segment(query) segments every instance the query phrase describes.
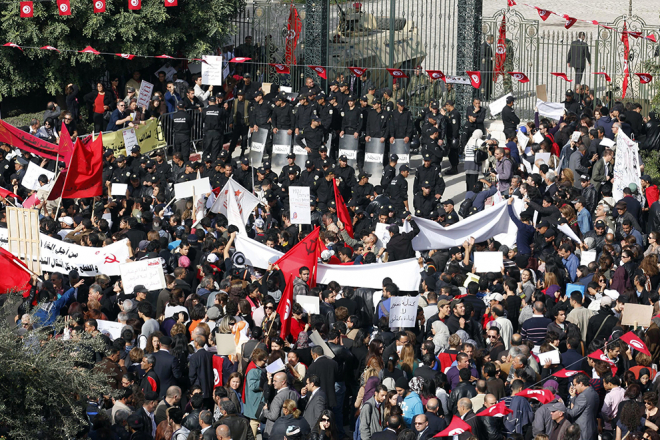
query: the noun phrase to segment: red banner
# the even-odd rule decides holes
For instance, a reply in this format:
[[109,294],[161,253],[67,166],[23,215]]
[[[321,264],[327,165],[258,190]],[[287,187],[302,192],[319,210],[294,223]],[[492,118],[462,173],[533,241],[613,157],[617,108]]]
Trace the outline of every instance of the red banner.
[[499,76],[503,74],[503,68],[506,58],[506,15],[503,15],[501,24],[499,29],[499,33],[498,40],[496,48],[496,57],[495,68],[493,76],[493,82],[496,82]]
[[287,65],[274,63],[270,63],[269,65],[274,68],[275,68],[277,73],[280,74],[288,74],[290,73],[290,69]]
[[646,84],[652,81],[653,77],[653,76],[647,73],[634,73],[639,77],[641,85],[642,84]]
[[576,23],[577,19],[569,16],[567,15],[563,15],[563,18],[566,20],[564,26],[567,29],[569,29]]
[[87,47],[80,51],[78,52],[81,53],[89,53],[93,54],[98,55],[101,53],[90,46],[87,46]]
[[128,3],[128,9],[131,10],[140,10],[141,8],[141,0],[129,0]]
[[390,73],[392,77],[397,78],[408,78],[408,74],[407,76],[401,69],[387,68],[386,70]]
[[326,69],[322,66],[317,66],[309,65],[308,67],[315,71],[316,74],[323,79],[327,79],[327,74]]
[[71,14],[70,5],[70,1],[68,0],[57,0],[57,3],[60,17],[61,16],[70,16]]
[[31,1],[23,1],[21,2],[20,3],[20,17],[25,18],[33,17],[33,2]]
[[94,0],[93,7],[93,12],[96,13],[104,13],[106,10],[106,4],[105,0]]
[[508,72],[512,77],[521,83],[526,83],[530,81],[529,79],[524,73],[520,72]]
[[624,25],[621,40],[624,44],[624,77],[622,87],[622,99],[624,99],[626,95],[629,81],[629,52],[630,54],[628,33],[626,30],[626,23],[624,20]]
[[365,73],[367,69],[365,68],[352,67],[348,67],[348,68],[356,77],[360,77]]
[[178,6],[178,0],[164,0],[165,6],[166,7],[173,7]]
[[474,88],[479,89],[481,84],[481,75],[480,71],[465,71],[468,75],[472,85]]
[[611,82],[611,77],[605,72],[594,72],[594,74],[599,74],[604,75],[605,78],[607,82]]
[[287,27],[288,32],[286,37],[285,60],[285,64],[296,64],[295,50],[302,28],[302,23],[297,10],[295,7],[291,6]]
[[52,46],[47,45],[39,48],[43,50],[48,50],[55,51],[59,53],[61,52],[56,48]]
[[135,57],[136,56],[132,54],[116,53],[115,55],[122,58],[130,60],[133,60]]
[[67,164],[72,151],[61,149],[56,145],[45,141],[39,138],[21,130],[0,119],[0,141],[44,158],[56,160],[58,151],[60,151],[59,159]]
[[429,76],[431,80],[435,80],[440,79],[446,82],[446,77],[442,71],[438,70],[428,70],[426,71]]
[[546,10],[536,7],[535,8],[538,12],[539,16],[541,17],[543,21],[545,21],[549,18],[552,13],[551,11]]
[[3,44],[3,47],[11,47],[16,48],[22,51],[23,51],[22,47],[14,43],[10,42]]
[[567,75],[564,73],[555,72],[551,72],[552,75],[563,79],[564,80],[568,82],[572,82],[573,80],[568,79]]

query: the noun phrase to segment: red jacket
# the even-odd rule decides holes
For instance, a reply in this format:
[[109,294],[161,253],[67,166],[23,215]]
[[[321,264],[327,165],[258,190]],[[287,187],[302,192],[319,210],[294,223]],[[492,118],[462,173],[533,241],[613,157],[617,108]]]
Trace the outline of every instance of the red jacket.
[[660,192],[657,186],[655,185],[651,185],[645,189],[645,194],[647,201],[648,207],[650,207],[654,202],[659,200],[660,196]]

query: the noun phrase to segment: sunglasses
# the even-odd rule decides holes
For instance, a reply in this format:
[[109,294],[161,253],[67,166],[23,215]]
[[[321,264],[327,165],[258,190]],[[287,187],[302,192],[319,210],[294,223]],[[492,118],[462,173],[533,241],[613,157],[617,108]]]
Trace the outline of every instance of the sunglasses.
[[268,306],[263,309],[269,310],[273,310],[273,307]]
[[330,419],[326,418],[322,418],[321,421],[324,422],[330,422]]

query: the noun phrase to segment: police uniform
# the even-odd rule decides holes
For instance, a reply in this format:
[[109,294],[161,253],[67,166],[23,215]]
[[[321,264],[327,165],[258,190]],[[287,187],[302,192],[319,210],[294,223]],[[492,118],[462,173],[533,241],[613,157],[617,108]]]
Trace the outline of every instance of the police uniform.
[[312,151],[308,153],[308,157],[312,160],[317,160],[319,157],[319,150],[323,145],[324,138],[325,134],[323,129],[320,125],[315,128],[308,127],[300,134],[295,137],[295,142],[303,149],[307,147]]
[[216,160],[223,145],[223,140],[224,128],[226,124],[226,120],[228,116],[226,110],[214,103],[209,103],[209,106],[202,111],[202,118],[204,129],[204,153],[214,161]]
[[181,153],[184,161],[187,161],[190,155],[192,119],[189,113],[179,107],[179,110],[172,115],[173,130],[174,134],[173,151]]
[[434,209],[437,204],[437,202],[434,196],[433,192],[431,192],[427,195],[424,195],[421,189],[427,187],[431,190],[432,186],[427,180],[420,185],[420,191],[414,196],[413,201],[413,206],[415,211],[415,215],[419,217],[426,218],[430,218],[430,214]]
[[[386,191],[389,185],[396,175],[396,168],[389,163],[383,168],[383,174],[381,179],[380,184]],[[389,162],[398,162],[398,155],[392,154],[390,158]]]
[[407,165],[403,164],[400,169],[400,173],[391,181],[388,187],[388,194],[397,213],[401,213],[406,209],[404,203],[408,198],[408,184],[406,179],[401,173],[401,171],[408,169]]
[[[342,167],[341,162],[340,165],[334,168],[335,176],[341,180],[338,184],[338,188],[341,194],[344,199],[344,201],[348,201],[350,199],[352,186],[356,183],[355,170],[353,167],[347,165]],[[340,156],[340,162],[343,160],[347,162],[347,156]]]
[[[313,162],[310,160],[306,160],[306,167],[300,174],[299,184],[302,186],[307,186],[311,188],[316,180],[323,178],[323,174],[318,170],[314,166]],[[313,168],[310,171],[309,168]]]
[[[391,112],[391,122],[389,125],[389,137],[393,137],[396,139],[402,139],[406,137],[411,138],[414,132],[414,126],[411,114],[409,110],[405,108],[401,111],[397,108]],[[397,104],[400,105],[404,105],[404,100],[399,100]]]
[[[129,183],[131,175],[131,171],[125,164],[123,167],[119,167],[119,165],[113,168],[113,169],[109,179],[111,183],[116,183],[125,184]],[[125,156],[119,155],[116,160],[117,163],[125,162],[126,160]]]
[[285,131],[294,129],[294,121],[293,108],[291,104],[286,100],[286,96],[279,95],[276,100],[284,102],[284,105],[280,106],[276,106],[272,109],[271,118],[271,123],[273,128],[277,128],[279,130],[285,130]]
[[[413,193],[416,194],[421,191],[422,187],[421,186],[422,182],[428,182],[431,186],[431,194],[435,196],[437,194],[443,195],[446,187],[440,167],[431,164],[427,168],[424,163],[416,169],[416,171],[413,186]],[[425,162],[431,159],[430,155],[427,153],[424,157]]]
[[[293,165],[287,165],[283,167],[281,172],[279,176],[280,181],[284,181],[287,180],[289,172],[291,171],[295,172],[296,179],[300,176],[301,172],[301,170],[299,166],[294,163]],[[290,159],[290,157],[295,159],[295,156],[290,155],[286,157]]]
[[373,108],[368,111],[365,129],[365,135],[372,138],[387,138],[390,115],[388,111],[382,110],[378,111]]
[[[446,213],[445,217],[447,225],[451,225],[459,222],[460,219],[455,209],[454,210],[453,208],[451,213],[447,212],[445,208]],[[449,199],[444,202],[443,201],[443,206],[445,206],[449,204],[454,205],[453,200]]]
[[452,168],[451,169],[450,174],[454,174],[458,173],[458,169],[460,146],[460,138],[461,116],[457,109],[453,108],[446,116],[448,152],[448,157]]
[[[358,181],[353,185],[351,199],[355,204],[364,208],[371,202],[370,198],[373,193],[373,185],[368,182],[361,186]],[[369,176],[367,175],[359,175],[361,181],[363,176]]]
[[[304,104],[300,103],[295,109],[294,118],[294,127],[300,131],[304,131],[311,126],[311,122],[314,117],[317,116],[315,112],[315,107],[310,105],[309,103]],[[301,98],[307,98],[306,97],[301,95]],[[307,100],[305,99],[305,103]]]

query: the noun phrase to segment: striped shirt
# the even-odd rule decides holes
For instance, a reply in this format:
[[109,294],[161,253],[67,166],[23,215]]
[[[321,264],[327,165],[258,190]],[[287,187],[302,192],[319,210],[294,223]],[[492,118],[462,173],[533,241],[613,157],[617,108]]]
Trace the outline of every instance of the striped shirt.
[[536,345],[540,345],[546,337],[548,325],[553,321],[541,315],[533,315],[532,317],[524,321],[521,327],[521,331],[520,332],[523,339],[528,339]]

